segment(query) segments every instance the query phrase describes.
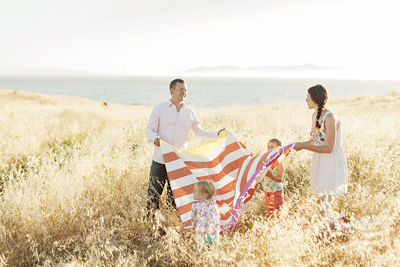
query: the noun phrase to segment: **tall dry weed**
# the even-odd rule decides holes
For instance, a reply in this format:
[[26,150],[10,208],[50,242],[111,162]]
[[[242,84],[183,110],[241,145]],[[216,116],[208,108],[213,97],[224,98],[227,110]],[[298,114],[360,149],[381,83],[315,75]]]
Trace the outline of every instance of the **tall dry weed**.
[[[348,159],[349,175],[349,193],[336,199],[334,207],[337,212],[347,212],[354,233],[346,235],[332,233],[329,237],[323,234],[324,222],[318,215],[318,207],[308,189],[311,152],[295,152],[286,160],[285,201],[279,219],[267,221],[262,193],[256,193],[234,231],[223,236],[218,247],[208,251],[195,250],[192,231],[183,229],[176,212],[162,204],[161,216],[150,222],[144,219],[149,170],[153,146],[145,141],[144,133],[151,107],[112,105],[105,106],[94,101],[65,97],[57,97],[0,90],[0,182],[1,188],[0,211],[0,265],[119,265],[124,266],[229,265],[246,266],[297,265],[378,265],[391,266],[400,264],[400,165],[400,93],[357,97],[331,100],[330,105],[338,114],[343,124],[343,145]],[[264,151],[270,138],[279,136],[286,144],[307,139],[312,116],[304,103],[290,103],[265,107],[238,107],[215,109],[196,109],[205,129],[216,130],[225,127],[235,133],[255,154]],[[202,141],[191,135],[190,145],[196,145]]]

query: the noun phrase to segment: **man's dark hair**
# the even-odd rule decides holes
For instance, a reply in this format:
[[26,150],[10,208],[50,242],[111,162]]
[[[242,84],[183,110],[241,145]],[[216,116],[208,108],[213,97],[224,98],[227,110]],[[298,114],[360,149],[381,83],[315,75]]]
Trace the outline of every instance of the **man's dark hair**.
[[178,79],[173,79],[175,80],[171,81],[170,85],[170,89],[173,89],[171,88],[175,89],[176,84],[179,83],[184,83],[186,82],[182,79],[180,78],[176,78]]

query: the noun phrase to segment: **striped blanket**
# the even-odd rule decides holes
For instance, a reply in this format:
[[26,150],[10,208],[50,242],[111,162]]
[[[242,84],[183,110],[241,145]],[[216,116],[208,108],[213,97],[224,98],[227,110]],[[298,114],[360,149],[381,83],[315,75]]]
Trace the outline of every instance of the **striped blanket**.
[[269,169],[278,165],[290,152],[294,144],[290,145],[257,155],[253,155],[237,137],[228,131],[223,131],[218,138],[210,140],[196,147],[185,150],[180,150],[164,142],[160,143],[176,205],[182,222],[185,228],[191,228],[191,207],[194,200],[193,196],[194,184],[201,180],[212,180],[216,188],[216,193],[214,197],[219,207],[221,219],[221,226],[224,231],[229,231],[233,229],[237,222],[240,214],[245,208],[252,197],[257,187]]

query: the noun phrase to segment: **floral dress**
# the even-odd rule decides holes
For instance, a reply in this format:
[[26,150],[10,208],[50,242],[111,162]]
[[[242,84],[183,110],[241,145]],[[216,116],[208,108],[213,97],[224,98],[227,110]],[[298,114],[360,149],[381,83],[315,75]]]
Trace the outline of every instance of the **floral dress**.
[[195,230],[198,236],[203,239],[205,243],[210,244],[210,245],[219,240],[220,224],[220,216],[217,204],[214,200],[202,200],[192,204],[192,223]]

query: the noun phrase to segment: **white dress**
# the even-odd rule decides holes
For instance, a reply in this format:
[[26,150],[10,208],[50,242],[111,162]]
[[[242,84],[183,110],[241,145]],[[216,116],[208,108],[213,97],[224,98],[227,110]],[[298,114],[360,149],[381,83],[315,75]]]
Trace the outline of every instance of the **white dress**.
[[342,138],[341,129],[341,123],[338,119],[337,115],[332,111],[328,110],[320,120],[321,124],[321,128],[316,128],[315,123],[315,114],[313,118],[313,126],[310,135],[314,141],[316,146],[321,146],[326,145],[326,138],[325,119],[328,114],[333,114],[334,119],[337,126],[336,138],[333,150],[331,153],[313,153],[310,184],[311,192],[315,194],[330,195],[342,195],[347,193],[347,164],[345,155],[342,147],[341,136]]

